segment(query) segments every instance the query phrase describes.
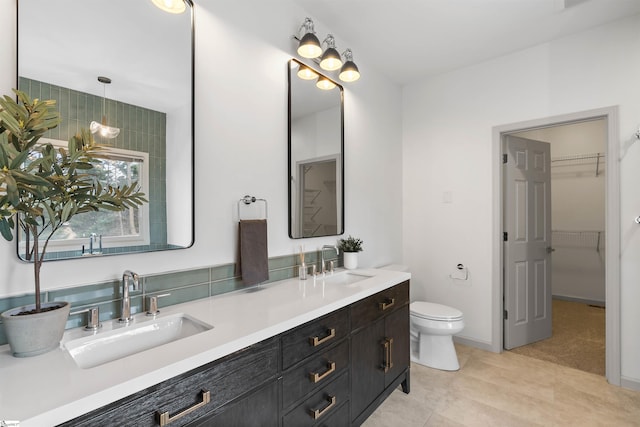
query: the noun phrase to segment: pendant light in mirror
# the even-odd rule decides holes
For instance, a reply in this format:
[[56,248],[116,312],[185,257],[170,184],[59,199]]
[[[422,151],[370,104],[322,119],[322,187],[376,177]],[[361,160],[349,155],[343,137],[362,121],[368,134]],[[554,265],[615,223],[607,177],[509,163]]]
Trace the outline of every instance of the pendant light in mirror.
[[182,13],[186,10],[186,6],[184,0],[151,0],[154,5],[160,9],[164,11],[169,13],[178,14]]
[[116,127],[112,127],[107,125],[106,114],[106,85],[111,83],[111,79],[103,76],[99,76],[98,81],[103,84],[103,96],[102,115],[102,119],[101,124],[93,120],[90,124],[90,130],[92,134],[97,134],[105,138],[110,139],[116,138],[120,134],[120,129]]

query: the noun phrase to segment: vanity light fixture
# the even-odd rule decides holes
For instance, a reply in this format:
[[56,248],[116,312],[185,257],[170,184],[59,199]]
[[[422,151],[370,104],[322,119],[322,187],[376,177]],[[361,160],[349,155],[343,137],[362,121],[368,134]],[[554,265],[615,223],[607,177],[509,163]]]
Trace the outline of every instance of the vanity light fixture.
[[305,58],[318,58],[322,53],[321,45],[315,33],[313,21],[307,17],[298,31],[299,35],[304,28],[304,35],[300,38],[297,50],[299,55]]
[[[360,72],[353,60],[353,54],[351,49],[346,49],[341,56],[336,48],[335,39],[332,34],[328,34],[321,44],[315,34],[314,25],[313,21],[307,17],[298,30],[298,34],[292,37],[299,42],[297,52],[301,57],[314,60],[323,69],[329,71],[334,71],[339,70],[338,78],[345,82],[354,82],[360,78]],[[299,78],[310,80],[316,78],[317,74],[312,69],[301,67],[297,74]],[[322,45],[326,45],[326,49],[323,53]],[[341,58],[344,57],[344,64]],[[299,34],[303,34],[301,38]],[[318,87],[322,86],[318,83]]]
[[182,13],[186,10],[186,6],[184,0],[151,0],[154,5],[160,9],[166,12],[174,14],[178,14]]
[[120,132],[120,128],[108,126],[106,123],[106,85],[111,83],[111,79],[103,76],[99,76],[98,81],[103,84],[103,91],[102,122],[100,123],[93,121],[90,124],[90,130],[92,134],[98,133],[99,135],[108,139],[112,139],[118,136]]
[[320,67],[325,70],[332,71],[339,69],[342,65],[342,61],[340,55],[336,49],[335,45],[335,41],[334,37],[329,33],[323,42],[323,43],[327,45],[327,48],[322,55],[320,62]]
[[345,58],[345,62],[340,71],[339,76],[340,80],[347,82],[352,82],[357,80],[361,77],[357,66],[353,61],[353,55],[351,49],[346,49],[343,53],[343,57]]
[[316,85],[319,89],[326,90],[331,90],[336,87],[336,84],[329,79],[323,76],[319,76]]

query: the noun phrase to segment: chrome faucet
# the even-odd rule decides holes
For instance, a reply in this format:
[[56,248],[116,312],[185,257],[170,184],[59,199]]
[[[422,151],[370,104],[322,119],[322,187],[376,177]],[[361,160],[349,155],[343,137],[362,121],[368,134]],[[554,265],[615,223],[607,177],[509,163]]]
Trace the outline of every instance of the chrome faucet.
[[336,245],[324,245],[321,250],[321,262],[320,271],[323,275],[326,271],[333,272],[334,266],[333,261],[330,261],[330,267],[327,271],[326,265],[325,256],[324,258],[325,250],[326,249],[334,249],[337,257],[339,255],[339,251]]
[[131,303],[129,294],[130,286],[129,279],[131,279],[133,283],[133,290],[138,291],[140,286],[139,283],[139,275],[129,270],[127,270],[123,273],[122,282],[123,287],[122,290],[122,298],[121,317],[119,318],[119,322],[126,323],[133,319],[131,315]]

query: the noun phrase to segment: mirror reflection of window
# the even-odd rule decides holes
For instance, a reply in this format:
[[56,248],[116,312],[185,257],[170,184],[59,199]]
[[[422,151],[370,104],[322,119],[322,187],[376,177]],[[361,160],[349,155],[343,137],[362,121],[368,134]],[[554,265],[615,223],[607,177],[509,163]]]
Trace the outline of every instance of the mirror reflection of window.
[[332,90],[321,90],[316,85],[316,80],[325,76],[315,70],[317,78],[300,77],[300,67],[309,68],[292,58],[289,69],[289,177],[290,181],[289,198],[289,234],[291,238],[301,238],[343,234],[343,88],[337,84]]
[[[135,248],[149,245],[150,239],[149,227],[150,217],[149,208],[145,205],[119,212],[115,211],[103,210],[96,212],[89,212],[75,216],[56,232],[49,243],[50,250],[46,256],[55,259],[69,252],[79,252],[84,255],[108,253],[115,249],[125,252],[125,248]],[[109,148],[100,161],[90,172],[103,186],[112,185],[117,186],[126,185],[131,186],[134,182],[138,183],[143,193],[149,194],[149,173],[148,169],[149,159],[148,153],[121,149]],[[20,229],[19,254],[26,260],[26,240]],[[40,143],[50,143],[55,146],[66,148],[67,142],[42,138]]]

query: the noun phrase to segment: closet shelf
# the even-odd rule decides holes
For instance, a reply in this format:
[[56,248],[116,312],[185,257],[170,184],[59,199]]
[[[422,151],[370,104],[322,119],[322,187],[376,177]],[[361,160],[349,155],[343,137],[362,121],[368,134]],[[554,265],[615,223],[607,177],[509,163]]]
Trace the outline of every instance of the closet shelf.
[[551,167],[564,166],[569,166],[589,164],[595,163],[595,176],[598,177],[599,176],[601,160],[605,158],[605,153],[588,153],[590,154],[585,154],[567,155],[563,156],[555,157],[551,159]]
[[552,230],[552,246],[555,247],[580,248],[587,248],[594,249],[599,253],[604,246],[604,231],[594,231],[590,230],[586,231],[572,230]]

